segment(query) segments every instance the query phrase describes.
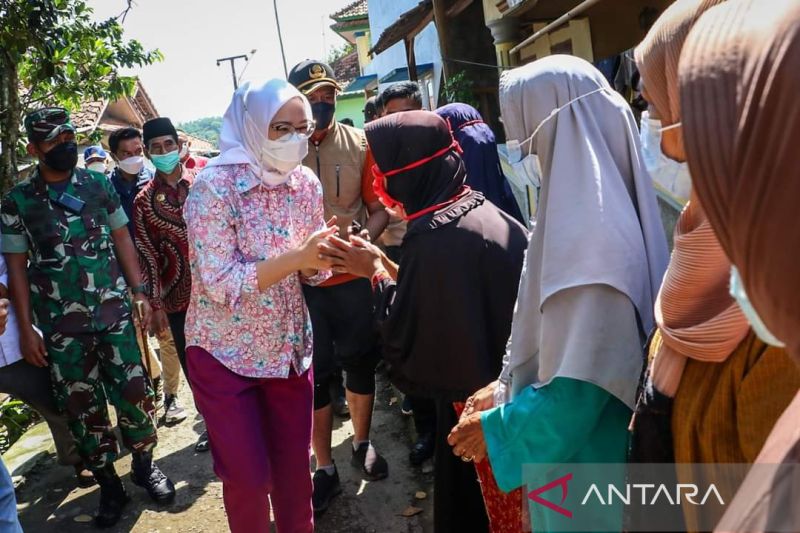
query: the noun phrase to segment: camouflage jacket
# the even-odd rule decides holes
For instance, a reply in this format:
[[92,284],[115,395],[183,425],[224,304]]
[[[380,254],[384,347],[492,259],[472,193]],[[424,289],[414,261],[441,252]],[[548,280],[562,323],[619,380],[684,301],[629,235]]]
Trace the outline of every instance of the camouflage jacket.
[[130,314],[127,287],[116,258],[111,232],[126,225],[127,219],[113,186],[103,174],[76,168],[64,192],[83,201],[85,205],[79,214],[67,210],[56,202],[61,193],[46,184],[36,169],[30,178],[16,185],[4,198],[0,207],[0,227],[3,253],[27,253],[29,258],[28,272],[31,294],[31,302],[37,325],[45,332],[80,333],[103,331]]

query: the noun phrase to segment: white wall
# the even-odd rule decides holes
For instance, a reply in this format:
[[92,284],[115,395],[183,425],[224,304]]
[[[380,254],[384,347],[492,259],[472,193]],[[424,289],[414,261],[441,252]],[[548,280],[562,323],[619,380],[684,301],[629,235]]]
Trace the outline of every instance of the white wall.
[[[400,15],[418,5],[419,0],[368,0],[371,41],[371,46],[375,45],[383,31],[390,25],[397,21]],[[435,24],[431,22],[425,29],[416,36],[414,41],[415,57],[417,65],[432,63],[433,67],[434,93],[433,98],[437,102],[442,76],[442,61]],[[385,51],[375,56],[372,61],[365,69],[364,74],[376,74],[379,79],[395,69],[406,67],[407,63],[404,43],[400,41]],[[388,84],[381,84],[380,90],[384,89]]]

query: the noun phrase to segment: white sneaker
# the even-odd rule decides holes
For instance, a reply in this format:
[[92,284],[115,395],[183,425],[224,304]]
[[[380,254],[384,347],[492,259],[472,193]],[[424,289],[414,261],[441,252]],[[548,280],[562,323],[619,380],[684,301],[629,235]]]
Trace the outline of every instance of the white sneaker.
[[178,423],[186,419],[188,415],[183,407],[179,403],[177,396],[167,396],[165,400],[166,411],[165,420],[166,424],[173,424]]

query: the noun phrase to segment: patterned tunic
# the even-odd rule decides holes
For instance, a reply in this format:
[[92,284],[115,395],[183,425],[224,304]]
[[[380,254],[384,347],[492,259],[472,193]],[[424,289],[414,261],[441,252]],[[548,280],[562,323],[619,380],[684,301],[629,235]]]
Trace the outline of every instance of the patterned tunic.
[[183,174],[176,187],[172,187],[158,174],[144,186],[134,201],[135,240],[139,254],[143,280],[147,286],[151,305],[155,311],[162,309],[168,313],[182,312],[188,308],[191,289],[191,274],[188,262],[188,246],[186,225],[183,215],[183,208],[194,178],[193,173],[184,169]]
[[256,266],[259,261],[278,256],[301,245],[312,233],[325,227],[321,185],[309,168],[298,167],[285,184],[267,189],[247,165],[225,165],[205,169],[197,177],[186,204],[185,215],[189,229],[190,261],[194,281],[186,324],[187,346],[201,346],[232,371],[243,376],[263,378],[287,377],[291,367],[300,375],[310,367],[313,349],[310,318],[302,296],[301,283],[316,285],[329,277],[331,272],[321,272],[310,279],[302,279],[299,273],[287,277],[263,291],[258,290]]

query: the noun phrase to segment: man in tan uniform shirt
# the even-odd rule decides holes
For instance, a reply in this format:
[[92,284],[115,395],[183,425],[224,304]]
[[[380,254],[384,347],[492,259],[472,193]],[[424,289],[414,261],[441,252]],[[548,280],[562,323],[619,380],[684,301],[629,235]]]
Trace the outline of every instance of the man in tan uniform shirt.
[[[314,336],[315,407],[312,441],[317,467],[314,477],[313,507],[316,514],[326,510],[334,496],[341,492],[338,474],[331,455],[332,412],[329,384],[336,367],[340,364],[346,375],[346,393],[354,428],[352,465],[359,468],[364,479],[373,481],[388,477],[388,465],[371,444],[369,438],[375,391],[374,373],[380,354],[372,312],[372,291],[369,280],[339,274],[318,287],[303,287],[311,318]],[[307,96],[311,104],[317,130],[309,140],[309,152],[303,163],[316,173],[322,184],[325,215],[328,219],[336,215],[341,237],[346,238],[352,229],[366,229],[374,241],[380,236],[388,222],[388,215],[372,189],[372,160],[363,131],[337,122],[334,118],[337,92],[341,90],[330,66],[316,60],[308,60],[295,66],[289,74],[289,81]]]

